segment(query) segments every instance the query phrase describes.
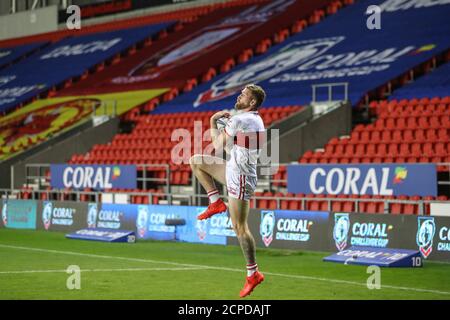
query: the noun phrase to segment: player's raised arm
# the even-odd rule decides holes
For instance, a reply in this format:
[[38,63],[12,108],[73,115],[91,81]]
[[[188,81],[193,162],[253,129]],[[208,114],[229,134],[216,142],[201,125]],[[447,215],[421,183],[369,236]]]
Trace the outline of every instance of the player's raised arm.
[[221,118],[228,118],[230,117],[230,113],[226,111],[220,111],[212,115],[210,119],[211,135],[212,142],[216,150],[223,150],[226,145],[229,142],[227,141],[229,136],[223,131],[225,130],[219,130],[217,125],[217,121]]

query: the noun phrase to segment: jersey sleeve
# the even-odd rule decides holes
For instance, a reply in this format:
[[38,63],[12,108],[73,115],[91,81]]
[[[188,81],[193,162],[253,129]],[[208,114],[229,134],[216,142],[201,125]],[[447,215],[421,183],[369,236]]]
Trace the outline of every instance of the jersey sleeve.
[[224,131],[228,136],[232,137],[236,135],[238,130],[239,130],[239,121],[237,118],[233,117],[227,122],[227,123],[224,129]]

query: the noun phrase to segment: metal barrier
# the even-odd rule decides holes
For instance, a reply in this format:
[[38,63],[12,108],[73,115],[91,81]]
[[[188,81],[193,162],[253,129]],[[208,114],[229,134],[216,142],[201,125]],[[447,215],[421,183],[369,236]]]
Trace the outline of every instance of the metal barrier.
[[[16,189],[0,189],[0,194],[2,199],[42,200],[65,201],[83,201],[101,203],[103,194],[111,194],[113,197],[113,203],[115,203],[115,195],[142,196],[147,196],[148,204],[163,204],[176,205],[181,203],[173,203],[177,199],[185,199],[184,205],[195,206],[199,206],[198,199],[207,199],[207,194],[179,194],[161,193],[155,192],[151,193],[141,192],[95,192],[64,190],[31,190],[27,191]],[[355,208],[354,212],[359,212],[360,203],[367,202],[384,202],[384,214],[390,214],[390,204],[409,204],[418,206],[418,214],[422,215],[426,214],[426,207],[433,203],[449,203],[449,201],[427,200],[416,200],[378,199],[338,198],[286,197],[281,198],[277,197],[261,196],[253,196],[251,200],[251,208],[257,208],[257,201],[264,200],[276,200],[276,208],[258,208],[272,210],[281,209],[281,201],[295,201],[302,202],[298,210],[308,210],[307,202],[327,202],[327,211],[333,212],[332,207],[333,202],[355,202]],[[153,197],[164,198],[163,203],[154,203]],[[27,193],[31,193],[31,197],[22,198],[22,194]],[[82,200],[82,195],[88,196],[90,198]],[[223,198],[228,199],[228,195],[222,195]],[[134,204],[131,200],[128,204]],[[46,195],[43,200],[42,194]]]
[[[138,182],[142,182],[142,189],[147,190],[150,182],[161,182],[165,185],[167,194],[171,195],[171,187],[170,180],[172,172],[169,165],[165,164],[144,164],[142,165],[137,165],[138,169],[138,172],[142,172],[142,177],[137,178]],[[40,189],[50,186],[46,180],[46,171],[50,169],[50,164],[28,164],[26,167],[26,184],[28,188],[31,183],[38,181],[37,186]],[[286,187],[280,186],[275,186],[274,183],[287,185],[287,179],[273,179],[273,177],[269,175],[270,176],[260,176],[258,179],[258,187],[273,192],[286,192]],[[147,177],[150,168],[164,168],[166,173],[164,178],[152,177]],[[196,203],[199,201],[192,199],[201,198],[201,195],[195,194],[197,195],[190,195],[189,203]],[[439,185],[450,185],[450,181],[449,178],[446,180],[437,181]],[[449,176],[450,178],[450,163],[439,163],[436,165],[449,167]],[[286,163],[274,164],[271,166],[287,166],[292,164]],[[177,195],[180,197],[188,197],[188,195]],[[335,201],[341,201],[334,198],[329,198]],[[197,180],[193,177],[194,181],[193,185]],[[136,193],[136,195],[142,195],[142,193]],[[373,200],[369,200],[369,202],[373,202]],[[285,200],[288,198],[282,198]]]
[[102,100],[100,104],[94,105],[92,107],[92,117],[103,116],[113,117],[117,116],[117,100]]
[[[136,165],[138,173],[142,171],[142,177],[138,177],[137,180],[138,182],[142,182],[142,189],[146,190],[149,183],[154,182],[162,182],[165,186],[170,194],[171,187],[170,180],[172,171],[171,173],[170,165],[166,164],[139,164],[141,165]],[[47,179],[46,174],[50,169],[50,164],[26,164],[25,167],[26,178],[25,179],[27,188],[31,184],[35,184],[37,180],[37,185],[39,189],[49,186]],[[159,178],[147,177],[150,168],[164,168],[165,173],[165,178]]]
[[326,100],[330,102],[334,100],[332,100],[333,91],[333,87],[337,87],[342,86],[344,87],[344,100],[347,101],[348,99],[348,89],[349,83],[345,82],[340,82],[342,83],[332,83],[316,84],[312,85],[312,103],[316,103],[317,101],[316,99],[317,95],[316,90],[323,87],[328,88],[328,100]]

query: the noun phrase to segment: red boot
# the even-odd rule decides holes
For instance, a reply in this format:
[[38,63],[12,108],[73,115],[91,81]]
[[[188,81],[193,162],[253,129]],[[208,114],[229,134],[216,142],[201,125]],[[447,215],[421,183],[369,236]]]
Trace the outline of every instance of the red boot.
[[202,220],[207,219],[216,214],[224,212],[228,209],[223,201],[223,200],[220,199],[215,202],[209,205],[207,209],[197,217],[198,220]]
[[240,292],[240,297],[242,298],[246,296],[251,294],[251,293],[257,285],[264,281],[264,275],[258,271],[256,271],[250,276],[246,278],[246,281],[244,287]]

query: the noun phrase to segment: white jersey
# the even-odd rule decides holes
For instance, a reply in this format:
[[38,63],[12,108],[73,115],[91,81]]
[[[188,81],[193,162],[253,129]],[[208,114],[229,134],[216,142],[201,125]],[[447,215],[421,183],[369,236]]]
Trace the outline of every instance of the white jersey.
[[[264,122],[257,111],[250,111],[234,114],[228,121],[224,129],[225,133],[234,139],[234,143],[228,152],[230,155],[226,165],[226,170],[232,170],[241,175],[255,177],[257,176],[257,171],[256,169],[262,143],[261,139],[257,138],[260,133],[265,133]],[[246,136],[247,144],[242,142]]]

